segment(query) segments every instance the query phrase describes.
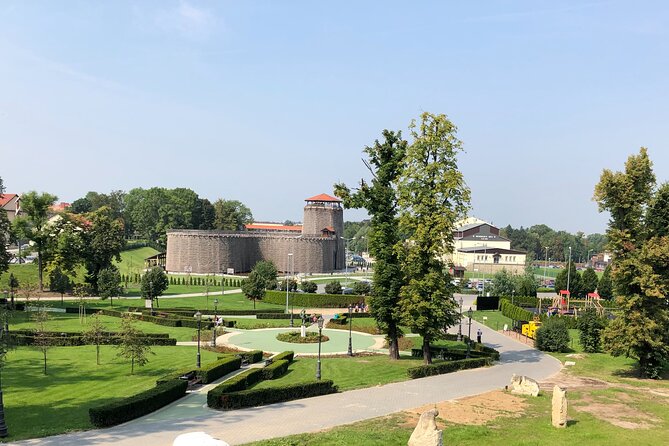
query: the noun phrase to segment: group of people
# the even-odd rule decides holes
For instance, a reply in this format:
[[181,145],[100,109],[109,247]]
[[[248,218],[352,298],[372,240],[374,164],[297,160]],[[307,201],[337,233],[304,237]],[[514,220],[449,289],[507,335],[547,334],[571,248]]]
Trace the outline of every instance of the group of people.
[[360,302],[362,303],[356,303],[355,306],[352,307],[355,313],[362,312],[364,313],[368,311],[368,307],[366,303],[364,302]]

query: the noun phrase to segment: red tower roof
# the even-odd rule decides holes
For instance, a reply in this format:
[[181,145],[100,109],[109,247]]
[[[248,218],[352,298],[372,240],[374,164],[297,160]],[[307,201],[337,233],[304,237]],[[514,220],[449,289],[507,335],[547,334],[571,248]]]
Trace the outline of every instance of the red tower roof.
[[305,199],[305,201],[309,201],[328,202],[339,202],[343,201],[339,199],[323,193],[313,197]]

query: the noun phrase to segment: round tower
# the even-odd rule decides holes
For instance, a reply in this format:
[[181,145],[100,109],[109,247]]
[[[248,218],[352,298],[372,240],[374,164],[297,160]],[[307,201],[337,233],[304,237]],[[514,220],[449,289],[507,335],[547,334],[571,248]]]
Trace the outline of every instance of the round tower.
[[343,209],[341,200],[326,194],[322,194],[305,199],[306,204],[304,210],[302,234],[310,236],[317,236],[333,238],[337,240],[335,252],[333,252],[335,269],[343,269],[345,260],[343,233],[344,228],[343,217]]

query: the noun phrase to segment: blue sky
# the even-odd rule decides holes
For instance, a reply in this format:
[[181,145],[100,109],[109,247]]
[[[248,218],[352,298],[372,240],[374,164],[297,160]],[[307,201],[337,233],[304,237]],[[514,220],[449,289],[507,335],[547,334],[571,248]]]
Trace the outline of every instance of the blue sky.
[[[4,1],[0,2],[0,173],[8,192],[48,191],[69,202],[92,190],[100,192],[137,187],[190,187],[202,197],[238,199],[250,206],[257,220],[301,220],[303,198],[332,190],[333,183],[342,181],[352,185],[368,175],[361,161],[363,146],[372,144],[384,128],[407,131],[407,124],[423,111],[447,114],[457,126],[465,151],[459,164],[472,191],[472,214],[498,225],[527,226],[543,223],[567,231],[604,232],[608,215],[598,213],[591,194],[603,168],[621,169],[626,158],[646,145],[660,183],[669,179],[669,82],[669,3],[613,1],[591,2],[522,1],[455,2],[171,1]],[[364,212],[347,210],[345,219],[362,220]]]

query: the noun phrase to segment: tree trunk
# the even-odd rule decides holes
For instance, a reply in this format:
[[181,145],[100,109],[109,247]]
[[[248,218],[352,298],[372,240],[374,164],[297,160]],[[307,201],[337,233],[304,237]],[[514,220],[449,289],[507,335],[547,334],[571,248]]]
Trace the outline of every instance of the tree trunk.
[[399,349],[399,341],[398,343],[397,325],[393,323],[388,324],[388,329],[387,338],[389,350],[389,358],[392,360],[400,360]]
[[422,350],[423,350],[424,363],[427,365],[432,363],[432,359],[430,350],[429,346],[430,340],[428,337],[424,337],[423,340]]
[[256,299],[255,298],[253,299],[254,311],[256,308]]
[[135,374],[134,373],[134,354],[131,359],[131,375]]
[[96,344],[96,359],[97,365],[101,365],[100,364],[99,356],[100,348],[99,344]]
[[42,257],[41,246],[38,251],[38,273],[39,291],[42,292],[43,290],[43,280],[42,261]]
[[48,374],[47,373],[47,353],[46,349],[43,350],[44,364],[44,375]]

